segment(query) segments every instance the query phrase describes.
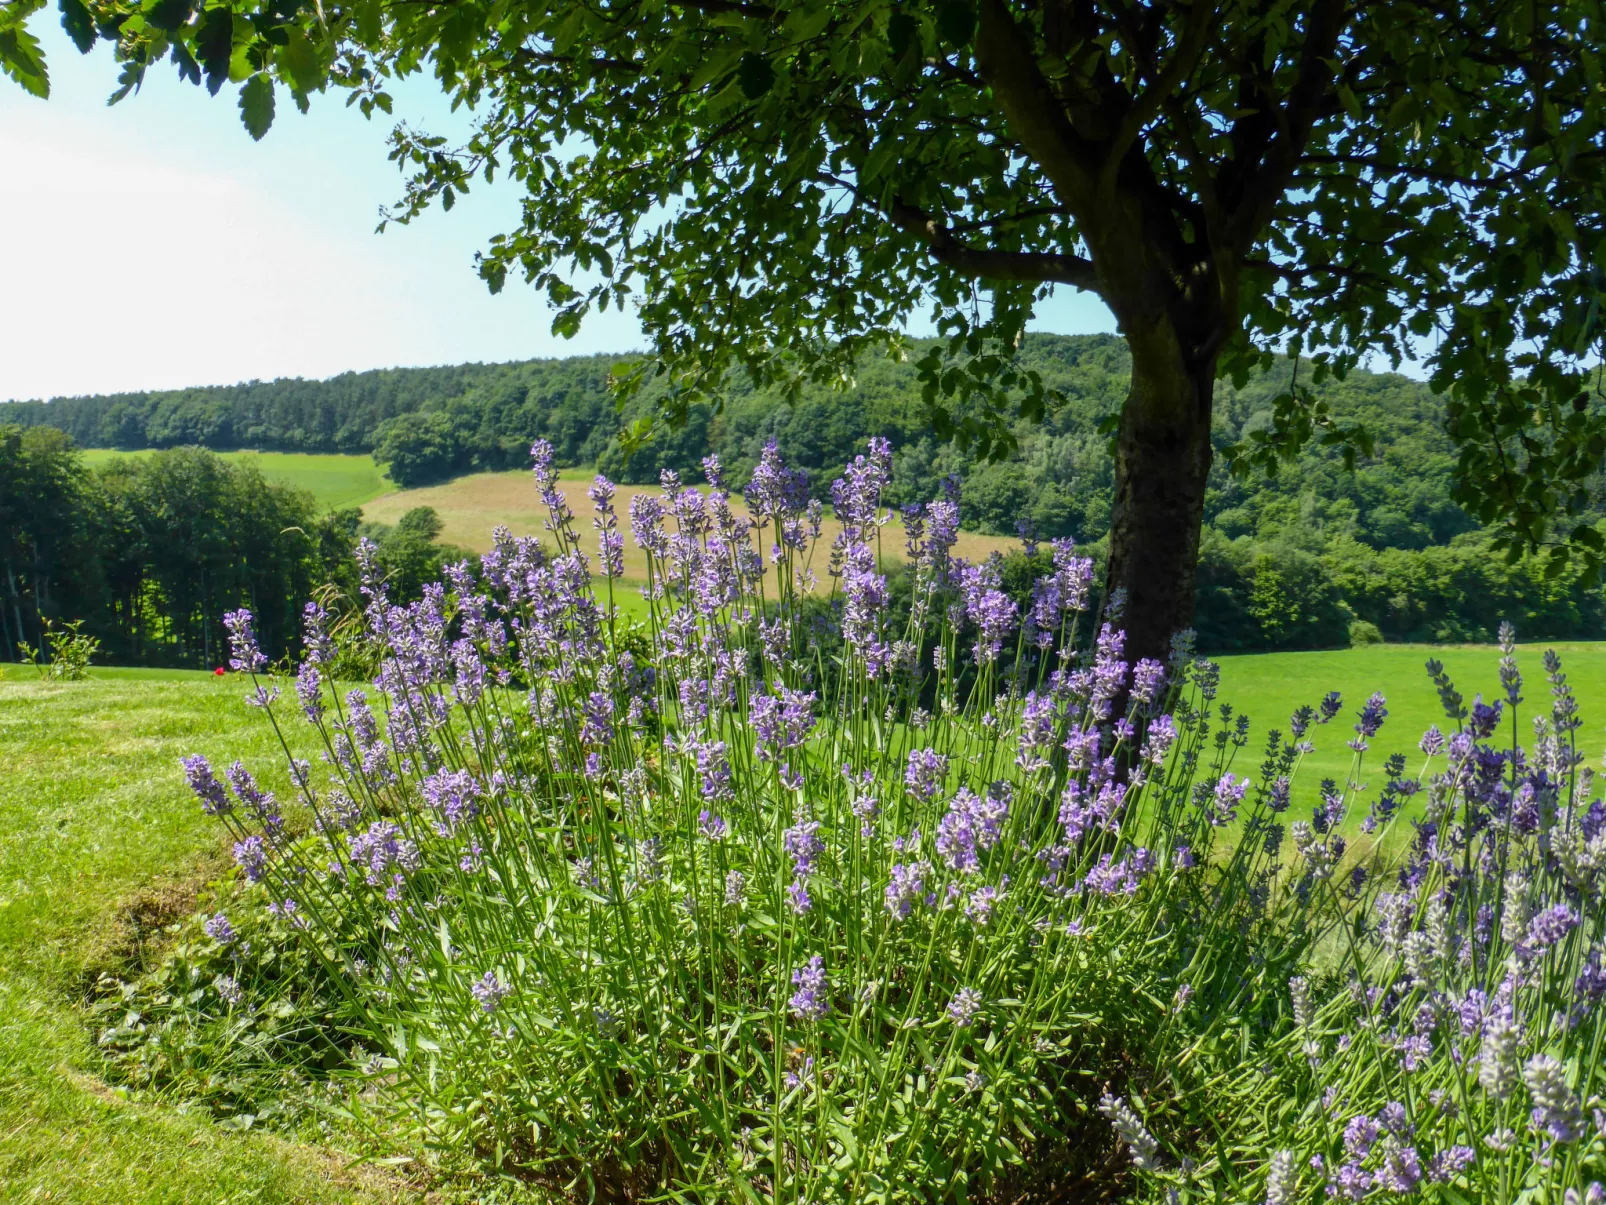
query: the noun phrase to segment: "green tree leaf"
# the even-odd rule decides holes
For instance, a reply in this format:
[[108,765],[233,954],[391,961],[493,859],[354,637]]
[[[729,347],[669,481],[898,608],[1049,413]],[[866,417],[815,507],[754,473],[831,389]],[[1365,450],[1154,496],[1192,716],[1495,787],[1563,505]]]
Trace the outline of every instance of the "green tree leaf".
[[9,24],[0,24],[0,70],[11,77],[29,93],[42,99],[49,97],[49,79],[42,49],[38,41],[22,24],[22,20],[19,15]]
[[209,93],[216,95],[229,77],[231,56],[233,51],[233,19],[229,9],[221,7],[210,7],[205,9],[194,35],[194,47],[195,55],[204,71],[206,87]]
[[93,48],[97,37],[93,19],[83,0],[59,0],[62,27],[80,52],[86,54]]
[[260,140],[268,131],[274,119],[274,87],[272,78],[265,73],[257,73],[242,85],[238,104],[243,124],[254,140]]

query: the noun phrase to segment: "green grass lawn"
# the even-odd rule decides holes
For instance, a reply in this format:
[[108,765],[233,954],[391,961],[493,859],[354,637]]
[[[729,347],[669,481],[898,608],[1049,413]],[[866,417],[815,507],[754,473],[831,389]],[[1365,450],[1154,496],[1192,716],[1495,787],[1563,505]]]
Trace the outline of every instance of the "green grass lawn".
[[[243,451],[218,453],[231,462],[255,464],[266,479],[310,490],[320,506],[332,509],[364,505],[395,488],[368,454],[356,455]],[[94,467],[120,457],[145,454],[107,449],[84,449],[85,464]]]
[[243,704],[240,682],[180,671],[96,670],[92,682],[43,684],[10,665],[0,683],[0,1124],[0,1200],[107,1203],[356,1202],[410,1199],[380,1172],[348,1169],[348,1157],[264,1135],[225,1132],[200,1112],[126,1100],[95,1077],[96,1053],[77,1006],[95,973],[141,933],[141,921],[193,908],[196,889],[227,863],[220,828],[199,810],[185,785],[176,759],[195,750],[223,763],[241,756],[268,775],[280,759],[261,717]]
[[[123,1098],[94,1076],[98,1061],[79,1006],[89,981],[142,933],[140,918],[186,911],[227,860],[221,831],[192,800],[177,763],[182,754],[201,751],[219,765],[240,757],[286,795],[278,747],[260,715],[244,706],[241,680],[197,671],[96,668],[88,683],[46,683],[15,665],[0,667],[0,1092],[0,1200],[110,1202],[320,1202],[406,1199],[402,1188],[383,1175],[349,1170],[346,1157],[265,1135],[225,1132],[200,1112]],[[1373,689],[1387,694],[1390,716],[1368,762],[1375,768],[1395,749],[1413,752],[1422,728],[1443,718],[1421,663],[1432,654],[1444,660],[1466,697],[1495,693],[1497,654],[1493,649],[1387,646],[1356,650],[1224,658],[1221,698],[1252,716],[1255,736],[1237,768],[1254,774],[1265,729],[1286,726],[1291,710],[1336,688],[1345,696],[1341,720],[1316,732],[1318,749],[1300,775],[1307,793],[1322,776],[1345,773],[1353,713]],[[1558,645],[1587,721],[1579,736],[1592,760],[1606,744],[1606,643]],[[1521,649],[1528,714],[1549,704],[1537,645]]]
[[[1423,663],[1432,656],[1442,661],[1469,706],[1478,692],[1488,700],[1503,696],[1498,681],[1499,650],[1486,646],[1379,645],[1349,650],[1222,657],[1221,700],[1248,714],[1253,722],[1251,745],[1240,754],[1235,769],[1255,775],[1266,730],[1273,726],[1286,733],[1291,712],[1304,702],[1315,706],[1327,691],[1338,690],[1343,696],[1343,712],[1329,727],[1313,729],[1316,752],[1306,758],[1300,770],[1298,798],[1312,803],[1322,777],[1343,781],[1353,757],[1345,743],[1354,736],[1355,714],[1370,693],[1380,690],[1387,698],[1388,718],[1365,758],[1362,781],[1373,788],[1382,785],[1382,764],[1392,752],[1407,753],[1409,771],[1414,774],[1424,760],[1416,744],[1430,723],[1452,731]],[[1550,689],[1541,663],[1545,648],[1554,648],[1561,656],[1563,669],[1579,700],[1584,726],[1576,736],[1591,764],[1597,764],[1606,745],[1606,642],[1521,645],[1517,659],[1524,676],[1523,702],[1518,717],[1524,743],[1532,739],[1531,718],[1550,713]]]

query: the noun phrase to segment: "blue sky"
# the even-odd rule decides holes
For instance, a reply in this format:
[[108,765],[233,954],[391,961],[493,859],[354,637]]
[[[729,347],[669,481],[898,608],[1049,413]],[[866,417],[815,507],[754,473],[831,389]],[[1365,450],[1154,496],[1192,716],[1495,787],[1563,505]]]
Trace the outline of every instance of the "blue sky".
[[[385,155],[391,117],[366,121],[337,94],[314,97],[310,114],[302,116],[281,92],[276,124],[261,143],[252,142],[239,123],[234,84],[215,97],[180,81],[166,63],[152,72],[140,93],[113,107],[104,104],[117,76],[107,44],[80,57],[47,11],[31,26],[47,47],[53,95],[41,102],[0,77],[0,224],[8,246],[0,296],[0,399],[174,387],[283,376],[323,377],[347,370],[629,350],[643,346],[639,329],[630,314],[595,314],[572,341],[552,336],[548,308],[531,291],[513,283],[493,298],[473,271],[473,253],[517,218],[517,186],[478,189],[447,214],[434,211],[412,225],[375,233],[379,207],[400,195],[402,179]],[[1044,306],[1036,328],[1068,333],[1115,329],[1112,318],[1097,299],[1067,290]],[[426,80],[399,90],[395,117],[444,133],[460,127]]]

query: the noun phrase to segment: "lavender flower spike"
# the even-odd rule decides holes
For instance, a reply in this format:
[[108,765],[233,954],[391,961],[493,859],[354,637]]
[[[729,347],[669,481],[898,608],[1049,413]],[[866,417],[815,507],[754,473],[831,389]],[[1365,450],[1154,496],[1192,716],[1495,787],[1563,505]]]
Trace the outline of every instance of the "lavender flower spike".
[[182,758],[181,762],[191,789],[200,800],[204,811],[208,814],[220,816],[228,814],[232,809],[232,803],[223,785],[216,777],[207,759],[199,754]]
[[482,978],[471,986],[471,992],[483,1011],[487,1014],[495,1013],[502,1001],[511,991],[510,987],[501,983],[494,972],[487,971]]
[[1143,1171],[1159,1171],[1158,1142],[1123,1098],[1105,1094],[1101,1099],[1097,1110],[1108,1119],[1129,1147],[1134,1166]]
[[223,621],[228,634],[231,652],[230,667],[237,672],[254,672],[267,667],[268,661],[260,649],[253,628],[253,618],[250,611],[244,608],[224,614]]
[[805,966],[793,971],[792,982],[798,989],[790,999],[789,1004],[794,1014],[806,1021],[817,1020],[829,1011],[828,986],[821,955],[813,955]]

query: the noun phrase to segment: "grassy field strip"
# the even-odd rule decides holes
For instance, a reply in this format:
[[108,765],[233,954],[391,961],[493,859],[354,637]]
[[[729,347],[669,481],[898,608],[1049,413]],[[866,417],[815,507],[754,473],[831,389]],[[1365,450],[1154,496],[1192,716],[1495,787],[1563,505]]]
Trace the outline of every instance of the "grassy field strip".
[[[1353,736],[1355,713],[1374,690],[1386,694],[1389,716],[1364,761],[1363,781],[1375,792],[1383,783],[1382,764],[1394,752],[1407,754],[1407,772],[1414,775],[1425,761],[1416,744],[1430,723],[1452,732],[1434,688],[1423,667],[1430,656],[1441,660],[1468,704],[1481,692],[1487,701],[1503,698],[1498,679],[1499,650],[1485,646],[1376,645],[1358,649],[1223,657],[1220,700],[1249,715],[1253,724],[1250,746],[1239,753],[1235,771],[1256,777],[1268,727],[1287,731],[1290,714],[1302,703],[1317,704],[1328,690],[1341,691],[1344,711],[1329,727],[1313,729],[1316,752],[1307,756],[1300,772],[1296,800],[1313,805],[1322,777],[1343,781],[1353,757],[1345,743]],[[1541,662],[1545,649],[1554,647],[1580,704],[1584,727],[1577,732],[1578,747],[1597,767],[1606,748],[1606,642],[1524,644],[1518,648],[1518,663],[1524,675],[1523,699],[1517,717],[1524,744],[1532,739],[1532,718],[1550,713],[1550,691]]]
[[195,890],[227,860],[216,826],[189,799],[176,759],[199,750],[223,764],[242,756],[284,793],[286,786],[270,731],[243,703],[240,681],[172,671],[96,671],[99,681],[51,685],[25,680],[17,667],[9,667],[0,685],[0,980],[0,1200],[107,1203],[364,1202],[411,1199],[394,1182],[374,1171],[347,1170],[347,1158],[266,1135],[225,1133],[199,1113],[126,1101],[91,1074],[97,1057],[74,1002],[121,945],[139,938],[138,916],[194,907]]
[[[395,488],[369,455],[239,451],[218,453],[221,457],[232,462],[255,465],[266,479],[309,490],[321,506],[333,509],[361,506]],[[111,449],[84,449],[84,464],[94,468],[123,457],[144,454]]]

